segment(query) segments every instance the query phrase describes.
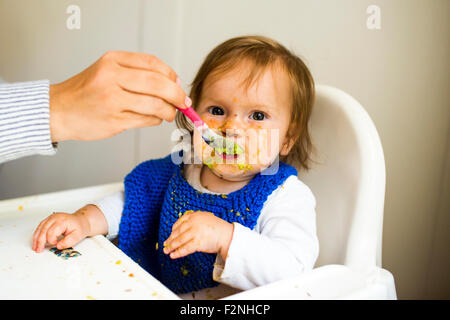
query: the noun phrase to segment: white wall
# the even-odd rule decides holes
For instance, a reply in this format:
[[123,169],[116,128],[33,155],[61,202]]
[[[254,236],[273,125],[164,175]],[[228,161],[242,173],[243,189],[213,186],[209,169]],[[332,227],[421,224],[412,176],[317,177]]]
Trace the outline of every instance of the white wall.
[[[67,1],[25,1],[3,0],[0,3],[0,41],[1,45],[0,60],[0,73],[6,81],[23,81],[35,79],[50,79],[52,83],[59,82],[79,72],[95,61],[108,49],[120,49],[134,51],[138,50],[139,24],[138,15],[141,4],[139,1],[85,1],[81,2]],[[101,142],[69,142],[60,144],[58,154],[53,157],[33,156],[4,164],[0,170],[0,199],[110,182],[120,181],[123,177],[136,162],[135,145],[136,132],[128,132]],[[71,31],[66,28],[66,7],[73,3],[79,3],[82,8],[82,22],[81,29]]]
[[[232,36],[255,33],[273,37],[298,53],[308,64],[317,83],[333,85],[351,94],[365,107],[377,126],[385,152],[387,177],[383,246],[383,266],[394,274],[399,298],[450,298],[450,282],[444,275],[450,268],[448,225],[449,221],[449,110],[450,2],[446,0],[320,0],[271,1],[267,0],[226,1],[212,0],[104,1],[78,1],[48,0],[36,2],[21,0],[0,0],[0,74],[7,82],[46,78],[54,82],[61,81],[85,68],[107,50],[114,49],[150,52],[155,54],[172,66],[182,78],[186,90],[202,60],[215,45]],[[63,144],[55,157],[31,157],[4,164],[0,169],[0,199],[110,182],[118,181],[140,161],[168,153],[171,146],[168,135],[174,125],[166,123],[160,127],[131,131],[101,142],[68,142]],[[67,31],[65,9],[70,3],[81,6],[82,19],[81,30]],[[371,3],[381,7],[381,30],[370,30],[366,28],[367,8]]]

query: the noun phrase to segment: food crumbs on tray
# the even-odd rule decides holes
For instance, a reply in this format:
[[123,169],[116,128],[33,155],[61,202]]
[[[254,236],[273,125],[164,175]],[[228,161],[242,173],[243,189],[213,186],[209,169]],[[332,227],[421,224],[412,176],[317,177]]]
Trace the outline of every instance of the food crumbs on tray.
[[223,194],[220,196],[225,199],[227,199],[227,195]]
[[155,296],[158,294],[155,292],[153,292],[152,295]]
[[131,292],[133,290],[131,289],[126,289],[123,291],[127,292]]
[[117,260],[119,261],[115,261],[117,262],[114,264],[119,265],[121,264],[121,260]]
[[92,300],[97,300],[91,296],[86,296],[87,299]]
[[134,275],[135,274],[131,273],[127,276],[132,277],[134,277]]
[[159,247],[158,242],[156,242],[155,247],[155,248],[157,251]]
[[21,204],[18,208],[18,210],[22,211],[23,210],[23,206]]

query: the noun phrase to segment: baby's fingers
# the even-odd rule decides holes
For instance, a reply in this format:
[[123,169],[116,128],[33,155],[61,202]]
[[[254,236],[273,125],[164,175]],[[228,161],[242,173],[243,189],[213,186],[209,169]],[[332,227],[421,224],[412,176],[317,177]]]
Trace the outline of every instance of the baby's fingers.
[[186,213],[178,219],[172,226],[172,232],[179,228],[182,225],[188,222],[189,218],[190,218],[192,213]]
[[177,226],[177,227],[172,229],[172,231],[168,239],[166,239],[166,243],[167,241],[168,243],[179,237],[179,235],[184,233],[188,231],[192,226],[191,227],[190,223],[182,223]]
[[66,233],[67,228],[66,224],[63,223],[59,221],[54,222],[52,225],[48,230],[47,233],[47,242],[52,245],[56,245],[58,241],[58,237]]
[[76,244],[82,240],[82,235],[81,237],[80,233],[75,230],[67,234],[65,234],[64,238],[58,242],[56,246],[58,250],[66,249],[67,248],[72,247]]
[[37,229],[37,233],[35,241],[35,251],[39,253],[40,252],[42,252],[45,246],[47,238],[47,232],[49,228],[53,225],[54,221],[53,219],[47,219],[41,226],[39,232]]
[[36,250],[37,244],[37,239],[44,224],[48,219],[47,217],[46,219],[42,220],[36,229],[33,235],[33,243],[32,250]]
[[175,259],[183,257],[191,254],[196,252],[198,248],[197,244],[196,244],[194,239],[192,239],[186,242],[175,250],[170,253],[170,258]]
[[186,231],[175,237],[169,237],[169,239],[164,242],[164,253],[168,254],[176,250],[180,247],[184,245],[188,242],[192,240],[194,236],[190,230],[190,229]]

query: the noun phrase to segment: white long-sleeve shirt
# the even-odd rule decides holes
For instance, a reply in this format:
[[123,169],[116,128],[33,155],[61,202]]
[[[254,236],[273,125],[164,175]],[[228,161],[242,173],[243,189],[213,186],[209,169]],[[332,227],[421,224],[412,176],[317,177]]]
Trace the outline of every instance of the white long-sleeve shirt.
[[48,155],[52,155],[57,152],[51,140],[50,127],[49,96],[49,80],[41,80],[35,81],[6,84],[0,84],[0,163],[35,154]]
[[[252,230],[238,223],[234,223],[234,230],[227,258],[225,262],[217,255],[212,278],[222,284],[217,287],[201,290],[192,293],[179,295],[183,298],[219,298],[237,291],[232,289],[246,290],[285,278],[298,275],[305,271],[312,269],[318,256],[319,245],[316,233],[315,198],[309,188],[295,176],[291,176],[268,197],[263,207],[254,229]],[[121,191],[94,203],[104,214],[109,227],[108,237],[113,238],[117,236],[124,203],[124,193]],[[201,192],[213,193],[201,185],[200,180],[201,165],[185,165],[185,171],[186,179],[192,187]]]

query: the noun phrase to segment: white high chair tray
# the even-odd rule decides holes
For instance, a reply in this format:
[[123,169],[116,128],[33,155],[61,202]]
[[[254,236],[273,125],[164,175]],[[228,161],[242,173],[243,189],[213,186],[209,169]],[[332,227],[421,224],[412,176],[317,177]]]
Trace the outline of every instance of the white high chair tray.
[[121,183],[108,185],[60,192],[36,196],[0,201],[0,299],[180,299],[172,292],[133,261],[103,236],[89,237],[72,248],[82,255],[65,260],[56,255],[47,248],[41,253],[37,253],[32,250],[32,240],[33,232],[41,221],[53,212],[73,212],[89,202],[119,190]]

